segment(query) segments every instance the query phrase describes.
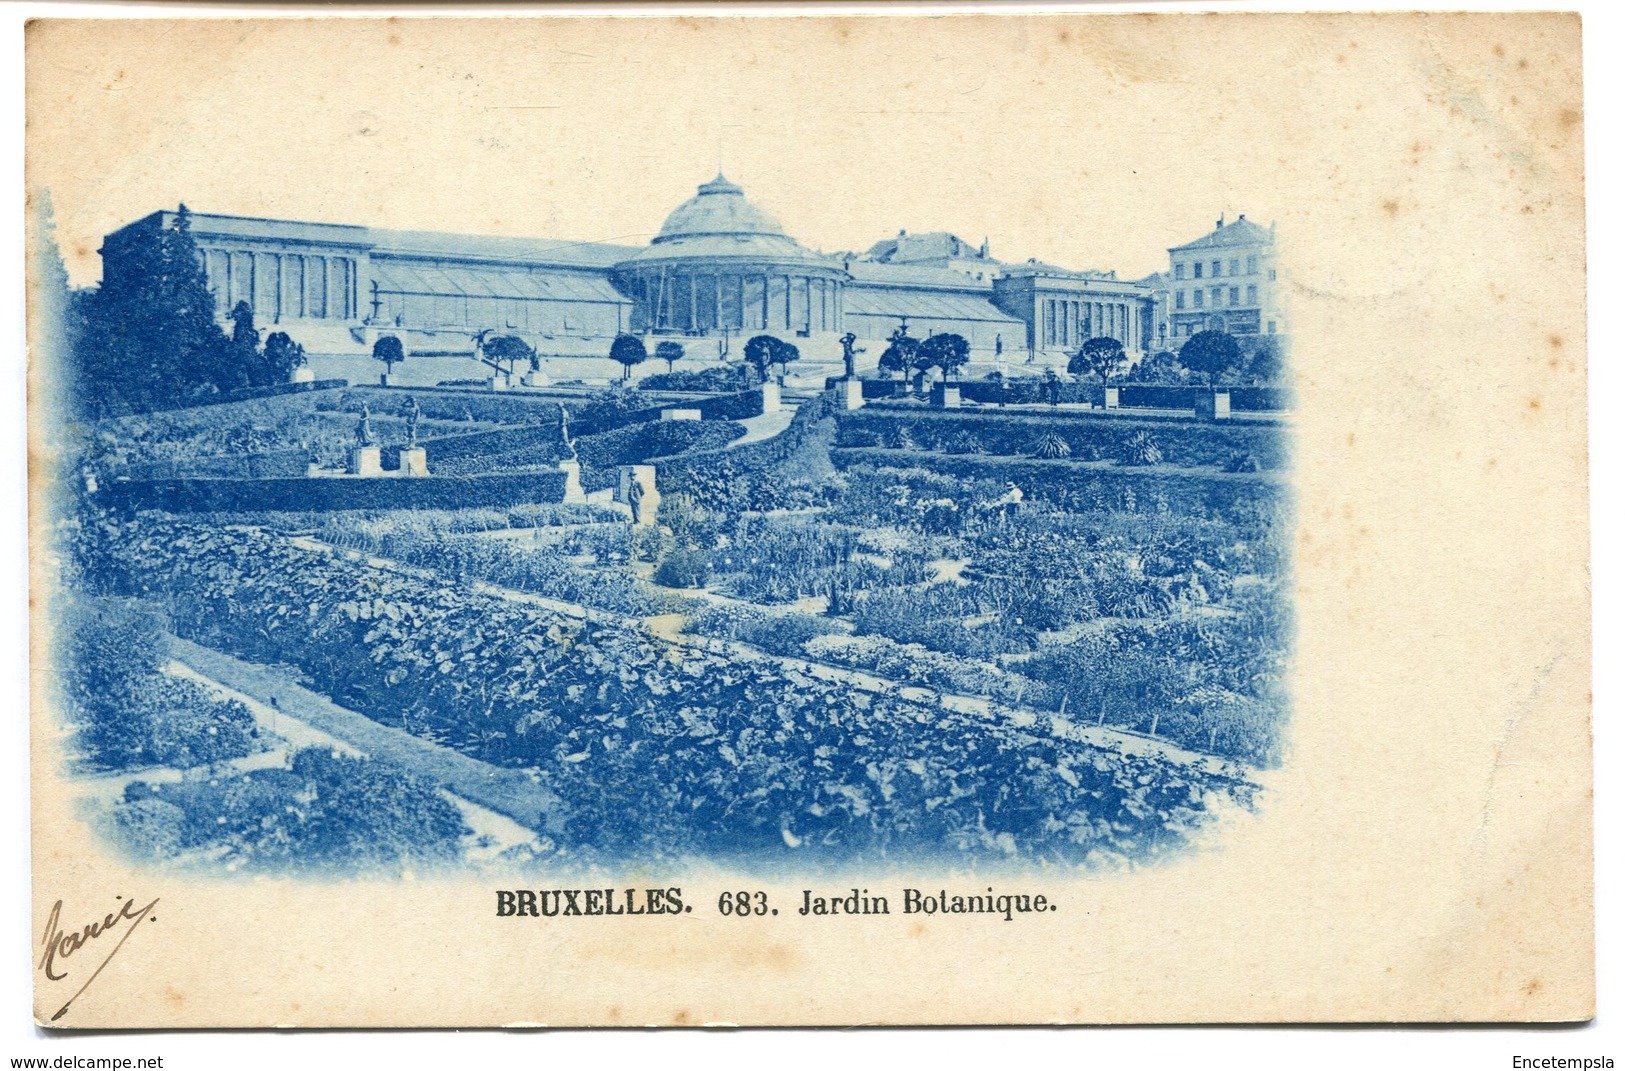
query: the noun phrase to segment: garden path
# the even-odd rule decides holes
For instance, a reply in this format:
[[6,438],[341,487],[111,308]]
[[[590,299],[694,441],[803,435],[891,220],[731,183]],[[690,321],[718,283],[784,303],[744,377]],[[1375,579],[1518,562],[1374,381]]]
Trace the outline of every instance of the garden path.
[[281,723],[294,721],[372,757],[388,760],[432,781],[450,793],[507,818],[527,830],[557,832],[562,829],[563,801],[526,771],[493,766],[395,728],[385,726],[301,686],[286,669],[248,662],[177,637],[170,637],[171,657],[195,672],[259,704],[273,704]]
[[776,412],[767,413],[740,421],[746,428],[746,434],[730,443],[731,448],[772,438],[784,431],[789,425],[798,407],[786,404],[781,406]]

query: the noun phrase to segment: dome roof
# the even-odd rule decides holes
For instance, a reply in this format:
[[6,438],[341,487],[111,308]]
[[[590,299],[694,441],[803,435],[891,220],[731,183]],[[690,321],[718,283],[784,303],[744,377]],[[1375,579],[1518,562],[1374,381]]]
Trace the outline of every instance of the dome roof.
[[785,233],[780,224],[745,198],[742,188],[720,175],[698,187],[696,195],[674,209],[651,244],[621,263],[626,266],[683,261],[798,263],[839,270],[837,263],[805,248]]
[[732,183],[719,173],[716,178],[699,186],[696,195],[676,208],[667,218],[654,242],[659,243],[690,236],[713,235],[767,235],[784,237],[785,233],[779,223],[747,200],[741,187]]

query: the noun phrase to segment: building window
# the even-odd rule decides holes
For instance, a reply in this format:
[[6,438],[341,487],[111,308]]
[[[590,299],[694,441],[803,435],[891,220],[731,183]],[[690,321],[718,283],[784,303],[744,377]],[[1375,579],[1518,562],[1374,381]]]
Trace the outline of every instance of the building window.
[[1217,260],[1213,260],[1211,263],[1211,276],[1216,278],[1221,276],[1221,261]]
[[1256,306],[1258,302],[1257,289],[1257,285],[1247,285],[1247,304],[1250,306]]
[[1193,297],[1194,308],[1202,308],[1204,304],[1204,294],[1202,290],[1198,289],[1192,291]]
[[1258,273],[1258,259],[1257,255],[1249,255],[1247,258],[1247,274],[1252,275]]
[[1229,304],[1233,307],[1238,306],[1240,302],[1240,292],[1239,287],[1229,287]]
[[1271,268],[1268,272],[1268,280],[1272,282],[1276,280],[1276,270]]
[[1174,274],[1174,278],[1176,281],[1185,279],[1185,265],[1182,263],[1176,263],[1173,268]]
[[1186,306],[1186,296],[1185,291],[1181,290],[1175,292],[1175,309],[1184,309]]
[[1277,329],[1276,326],[1276,322],[1272,320],[1267,322],[1267,333],[1272,335],[1276,333]]
[[1194,278],[1199,279],[1203,277],[1203,272],[1204,266],[1202,262],[1198,261],[1193,263]]
[[1231,276],[1239,275],[1239,258],[1231,258],[1229,261],[1228,271]]
[[1210,296],[1212,306],[1217,307],[1221,304],[1222,292],[1222,288],[1218,287],[1212,287]]

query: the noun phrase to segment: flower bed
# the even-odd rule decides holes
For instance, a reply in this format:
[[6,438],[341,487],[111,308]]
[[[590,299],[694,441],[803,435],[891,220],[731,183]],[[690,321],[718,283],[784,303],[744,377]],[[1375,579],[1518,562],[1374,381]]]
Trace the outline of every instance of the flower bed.
[[131,593],[161,595],[172,608],[177,631],[252,660],[293,664],[336,701],[386,723],[434,736],[487,761],[530,767],[568,806],[563,841],[568,850],[614,858],[735,857],[748,864],[789,852],[840,862],[985,857],[1079,862],[1105,854],[1138,860],[1179,847],[1220,793],[1247,802],[1250,788],[1164,759],[1123,755],[893,697],[864,694],[806,676],[677,648],[637,629],[571,619],[536,608],[367,567],[255,532],[107,518],[79,530],[83,575]]

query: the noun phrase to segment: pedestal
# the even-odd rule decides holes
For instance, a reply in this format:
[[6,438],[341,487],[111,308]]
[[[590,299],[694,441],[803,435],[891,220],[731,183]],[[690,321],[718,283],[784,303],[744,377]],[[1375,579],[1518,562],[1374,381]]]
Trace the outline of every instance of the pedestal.
[[360,446],[351,448],[347,470],[350,475],[359,476],[382,476],[380,456],[380,448],[376,446]]
[[583,503],[588,501],[580,480],[580,463],[576,460],[564,460],[559,463],[558,468],[566,474],[566,480],[563,501],[567,503]]
[[841,382],[838,387],[838,396],[841,407],[846,410],[853,410],[861,408],[865,405],[862,380],[855,378],[850,378]]
[[1106,387],[1104,405],[1105,409],[1116,409],[1120,407],[1120,388],[1114,387]]
[[550,378],[543,372],[539,370],[525,373],[521,378],[521,384],[526,387],[544,387],[550,385]]
[[762,384],[761,389],[764,414],[778,412],[781,407],[781,388],[779,383],[775,381],[769,381]]
[[488,378],[487,383],[488,389],[494,392],[501,392],[509,389],[508,381],[505,376],[498,375]]
[[292,383],[309,383],[314,381],[314,370],[307,366],[292,369],[289,381]]
[[651,465],[627,465],[619,467],[619,484],[615,500],[629,505],[632,509],[634,526],[654,526],[661,497],[656,487],[656,468]]
[[413,448],[402,448],[400,452],[400,472],[402,476],[413,477],[429,476],[426,458],[426,448],[420,446]]
[[1196,415],[1199,420],[1210,421],[1228,420],[1230,416],[1230,393],[1226,390],[1220,391],[1199,391],[1196,400]]
[[957,409],[961,407],[961,393],[959,385],[940,382],[933,385],[931,389],[931,400],[934,407],[946,409]]
[[392,374],[388,373],[382,373],[379,377],[379,385],[383,387],[391,387],[394,383],[394,378]]

